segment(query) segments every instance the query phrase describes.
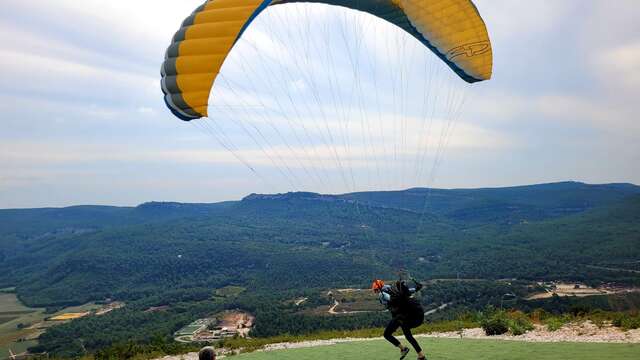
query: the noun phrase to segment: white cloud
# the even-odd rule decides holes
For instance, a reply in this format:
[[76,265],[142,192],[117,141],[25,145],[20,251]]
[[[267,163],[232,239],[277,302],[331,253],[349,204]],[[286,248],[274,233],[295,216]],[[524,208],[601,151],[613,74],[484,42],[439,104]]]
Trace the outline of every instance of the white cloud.
[[137,88],[141,82],[149,79],[135,73],[118,71],[108,68],[62,59],[7,50],[0,50],[0,64],[7,73],[2,82],[7,89],[13,88],[20,84],[21,90],[60,93],[77,91],[76,86],[84,90],[98,86],[107,87],[116,85],[125,88]]
[[[37,28],[48,36],[70,40],[94,49],[103,48],[106,52],[119,51],[128,51],[133,54],[156,53],[155,47],[161,43],[166,47],[171,36],[178,29],[180,22],[203,1],[197,0],[172,1],[168,0],[144,0],[130,1],[86,0],[81,2],[73,0],[61,0],[54,2],[45,2],[34,0],[6,0],[2,3],[6,14],[18,14],[26,21],[22,21],[22,26]],[[37,26],[29,21],[42,22]],[[7,16],[9,21],[13,20],[11,16]]]
[[569,18],[580,11],[580,7],[584,6],[581,1],[567,1],[545,0],[532,1],[526,0],[474,0],[475,3],[488,26],[491,36],[501,40],[517,41],[524,38],[540,37],[561,23],[567,22]]
[[153,114],[155,110],[149,107],[146,107],[142,106],[144,107],[138,107],[137,112],[141,114]]
[[[580,0],[556,1],[476,0],[494,41],[496,77],[488,82],[467,86],[419,43],[384,21],[356,12],[322,5],[297,4],[274,7],[258,18],[232,52],[212,93],[209,126],[179,122],[165,109],[158,83],[158,69],[168,42],[182,20],[203,0],[75,1],[4,0],[0,21],[0,65],[4,70],[0,83],[0,107],[3,113],[3,130],[0,136],[0,205],[9,203],[54,204],[101,201],[129,203],[155,196],[199,200],[202,193],[215,193],[213,200],[254,191],[261,186],[247,179],[248,170],[210,136],[217,134],[236,148],[236,155],[252,161],[281,192],[290,189],[288,181],[300,188],[338,192],[352,189],[342,182],[336,155],[353,171],[361,186],[374,188],[376,168],[385,165],[393,175],[383,175],[378,185],[419,185],[420,175],[398,181],[420,158],[429,129],[429,151],[422,166],[426,175],[442,138],[447,145],[445,183],[466,186],[563,179],[573,172],[582,178],[640,182],[638,166],[640,128],[636,119],[640,81],[640,11],[635,0],[583,4]],[[454,128],[446,125],[462,93],[471,100]],[[126,173],[129,181],[116,184],[120,191],[107,191],[108,179],[121,176]],[[298,180],[285,180],[273,163],[290,168]],[[59,198],[52,198],[38,189],[57,188]],[[602,157],[611,150],[618,156],[614,162]],[[469,167],[490,175],[469,176]],[[317,174],[329,180],[320,188]],[[425,129],[424,117],[435,121]],[[315,174],[305,181],[305,169]],[[429,79],[430,69],[438,75]]]
[[604,51],[600,53],[592,60],[593,70],[603,75],[600,78],[604,86],[611,88],[621,88],[636,94],[640,91],[640,41],[634,43],[621,45]]

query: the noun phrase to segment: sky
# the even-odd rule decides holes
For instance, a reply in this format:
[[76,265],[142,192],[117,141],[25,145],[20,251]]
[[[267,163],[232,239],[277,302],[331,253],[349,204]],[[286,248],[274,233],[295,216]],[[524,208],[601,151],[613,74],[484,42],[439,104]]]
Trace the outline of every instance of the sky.
[[84,204],[135,205],[149,201],[213,202],[239,199],[248,194],[299,191],[331,193],[429,186],[445,188],[505,186],[572,180],[593,183],[626,182],[640,184],[640,103],[640,8],[635,0],[538,0],[474,0],[488,27],[494,52],[493,79],[468,87],[414,39],[373,16],[322,5],[279,5],[263,13],[243,36],[227,59],[210,98],[210,119],[188,123],[178,120],[165,108],[159,84],[159,69],[173,34],[201,0],[82,0],[4,0],[0,20],[0,117],[0,208],[54,207]]

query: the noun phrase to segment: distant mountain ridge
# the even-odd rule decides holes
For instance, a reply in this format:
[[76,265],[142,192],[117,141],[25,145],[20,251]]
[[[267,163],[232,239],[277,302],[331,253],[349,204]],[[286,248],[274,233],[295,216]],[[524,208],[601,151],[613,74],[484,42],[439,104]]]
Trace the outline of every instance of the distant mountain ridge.
[[79,206],[57,209],[0,210],[0,287],[16,286],[19,296],[31,305],[76,304],[107,297],[134,298],[145,292],[161,292],[173,287],[218,287],[233,284],[276,284],[284,288],[315,286],[346,286],[376,276],[391,274],[399,267],[411,269],[416,276],[443,278],[453,277],[581,279],[588,278],[633,282],[633,272],[614,273],[596,267],[618,267],[623,261],[640,261],[640,187],[626,184],[592,185],[577,183],[558,183],[508,188],[459,190],[413,189],[402,191],[322,195],[308,192],[266,195],[252,194],[239,201],[210,204],[185,204],[173,202],[151,202],[132,207]]
[[327,195],[318,193],[310,192],[288,192],[290,193],[267,194],[251,194],[243,198],[241,201],[253,201],[276,200],[306,200],[329,201],[346,201],[341,195]]
[[600,184],[595,185],[578,182],[560,182],[544,184],[492,188],[460,189],[411,188],[406,190],[358,192],[334,195],[327,195],[310,192],[294,192],[278,194],[251,194],[239,201],[211,203],[149,202],[133,207],[101,206],[87,205],[58,208],[12,209],[0,210],[0,234],[19,230],[36,233],[46,230],[52,222],[64,227],[93,227],[116,226],[149,222],[159,222],[183,218],[207,216],[230,210],[248,204],[311,201],[357,203],[365,206],[394,209],[438,215],[454,221],[471,222],[492,222],[515,223],[522,221],[535,221],[580,213],[601,206],[613,204],[635,194],[640,194],[640,186],[624,183]]
[[632,195],[640,194],[640,186],[622,183],[594,185],[577,182],[561,182],[554,183],[496,188],[454,189],[413,188],[399,191],[382,191],[360,192],[337,195],[324,195],[306,192],[279,194],[251,194],[241,201],[281,201],[304,200],[338,201],[357,202],[363,205],[386,208],[391,208],[421,213],[431,213],[459,221],[502,221],[507,223],[525,220],[534,221],[569,215],[586,211],[600,206],[604,206],[618,202]]
[[423,207],[417,199],[422,200],[427,199],[437,204],[443,201],[442,197],[449,201],[462,199],[501,198],[514,202],[527,203],[538,203],[546,201],[538,195],[557,195],[564,192],[562,196],[565,200],[584,201],[579,207],[591,207],[613,202],[632,194],[640,194],[640,186],[628,183],[588,184],[580,182],[568,181],[542,184],[501,187],[471,188],[454,188],[450,189],[434,188],[410,188],[405,190],[357,192],[341,194],[323,194],[312,192],[294,192],[271,194],[261,194],[253,193],[238,201],[230,201],[211,203],[188,203],[165,201],[152,201],[135,206],[77,205],[66,207],[55,207],[12,209],[0,209],[2,213],[18,213],[35,210],[44,213],[58,210],[73,211],[85,210],[98,213],[106,214],[116,209],[127,210],[133,209],[144,210],[181,210],[194,211],[213,210],[243,201],[268,200],[289,200],[356,201],[373,206],[390,207],[414,211],[422,211]]

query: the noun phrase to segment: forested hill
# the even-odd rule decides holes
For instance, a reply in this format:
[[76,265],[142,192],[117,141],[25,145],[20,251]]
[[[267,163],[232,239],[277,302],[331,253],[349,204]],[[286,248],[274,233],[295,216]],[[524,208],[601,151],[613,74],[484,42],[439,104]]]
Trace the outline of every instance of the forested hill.
[[636,283],[639,279],[635,272],[610,270],[640,259],[640,188],[632,185],[589,185],[578,183],[561,183],[513,188],[466,190],[413,189],[402,192],[361,193],[332,196],[304,193],[272,195],[251,195],[241,201],[212,204],[149,203],[134,207],[104,207],[86,206],[55,209],[0,210],[0,288],[15,285],[21,298],[31,305],[57,305],[76,304],[101,298],[133,299],[160,293],[168,289],[215,288],[232,284],[253,287],[267,286],[285,289],[362,285],[375,276],[392,276],[397,268],[407,268],[420,277],[442,278],[459,276],[474,278],[579,279]]
[[403,191],[369,192],[346,194],[342,198],[355,200],[367,204],[438,214],[454,220],[467,221],[495,221],[506,223],[510,221],[548,219],[583,212],[590,209],[619,202],[631,195],[640,193],[640,187],[632,184],[612,184],[594,185],[577,182],[562,182],[546,184],[496,188],[466,189],[454,189],[448,190],[438,189],[416,188]]
[[167,202],[150,202],[133,207],[93,206],[76,206],[61,208],[15,209],[0,210],[0,234],[42,235],[73,230],[80,231],[90,229],[128,225],[150,222],[159,222],[182,218],[192,218],[200,216],[207,216],[223,210],[235,202],[226,202],[210,204],[190,204]]
[[[398,209],[421,213],[428,213],[459,221],[490,221],[507,222],[513,219],[528,220],[538,220],[579,213],[593,208],[617,203],[631,195],[640,194],[640,187],[632,184],[613,184],[593,185],[576,182],[563,182],[547,184],[498,188],[464,189],[439,189],[417,188],[400,191],[363,192],[338,195],[323,195],[312,193],[295,193],[266,195],[254,194],[245,197],[242,202],[254,202],[260,199],[266,207],[269,199],[276,204],[288,201],[314,200],[326,202],[357,202],[362,205]],[[88,206],[77,206],[62,208],[16,209],[0,210],[0,234],[17,234],[40,235],[52,232],[74,229],[78,230],[173,220],[183,218],[194,218],[231,212],[239,205],[240,200],[209,204],[190,204],[170,202],[150,202],[134,207]]]

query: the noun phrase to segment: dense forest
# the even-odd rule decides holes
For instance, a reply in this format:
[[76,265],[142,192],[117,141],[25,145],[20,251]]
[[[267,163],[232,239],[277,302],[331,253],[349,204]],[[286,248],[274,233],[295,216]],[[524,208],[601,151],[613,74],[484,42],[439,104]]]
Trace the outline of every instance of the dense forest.
[[[422,300],[426,306],[451,302],[450,310],[438,316],[446,317],[465,309],[480,309],[488,304],[498,304],[502,295],[508,292],[526,295],[528,282],[539,280],[579,281],[595,285],[604,282],[640,285],[640,275],[634,270],[640,258],[640,187],[625,184],[589,185],[578,182],[508,188],[465,190],[412,189],[404,191],[324,195],[305,193],[247,196],[243,201],[209,204],[149,203],[132,208],[86,206],[58,209],[0,210],[0,288],[14,286],[20,299],[28,305],[54,309],[108,298],[128,302],[126,307],[106,316],[81,319],[52,329],[42,336],[38,350],[67,355],[100,350],[126,340],[149,343],[163,339],[194,319],[223,309],[242,308],[257,314],[254,336],[306,333],[326,329],[356,329],[382,325],[385,314],[373,313],[330,318],[294,311],[285,300],[306,295],[314,305],[325,300],[316,297],[322,289],[367,286],[372,278],[395,278],[400,268],[429,283]],[[247,290],[240,297],[215,298],[214,290],[230,285],[244,286]],[[520,303],[510,305],[524,309],[549,306],[549,310],[574,307],[573,300],[556,300],[556,305]],[[169,304],[167,312],[145,313],[145,308]],[[610,302],[586,304],[600,308],[616,307]],[[483,281],[443,282],[435,279],[471,279]],[[511,279],[507,285],[497,279]]]
[[[239,202],[215,204],[148,203],[135,208],[85,207],[60,209],[0,210],[0,287],[16,286],[20,298],[31,306],[62,306],[109,298],[132,300],[146,297],[164,289],[217,288],[232,284],[254,287],[290,289],[364,285],[373,277],[391,277],[400,269],[407,269],[420,278],[553,279],[635,283],[638,277],[631,271],[611,270],[640,259],[640,188],[628,185],[586,185],[577,183],[485,190],[410,190],[399,193],[375,193],[335,196],[301,193],[274,195],[252,195]],[[404,199],[417,197],[426,203],[425,211],[413,211]],[[507,217],[501,215],[506,208],[512,211]]]

